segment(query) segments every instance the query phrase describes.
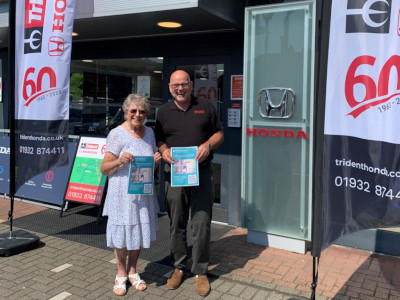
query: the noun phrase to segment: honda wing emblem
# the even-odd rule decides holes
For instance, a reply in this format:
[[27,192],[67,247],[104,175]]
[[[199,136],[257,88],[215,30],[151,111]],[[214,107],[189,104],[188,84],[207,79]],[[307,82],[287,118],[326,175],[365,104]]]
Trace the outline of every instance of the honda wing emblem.
[[[286,88],[266,88],[261,90],[258,94],[258,101],[259,113],[263,118],[280,119],[289,119],[293,117],[295,110],[295,94],[292,89]],[[274,96],[281,95],[281,99],[278,105],[273,104],[271,96],[271,91]],[[262,100],[266,101],[265,102],[265,114],[263,111],[262,104]],[[272,111],[278,111],[279,115],[272,115]]]

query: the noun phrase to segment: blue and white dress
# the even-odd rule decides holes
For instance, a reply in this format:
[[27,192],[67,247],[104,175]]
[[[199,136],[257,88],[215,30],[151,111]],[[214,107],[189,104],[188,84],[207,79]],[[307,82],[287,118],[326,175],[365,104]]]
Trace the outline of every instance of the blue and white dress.
[[[156,240],[156,232],[158,228],[158,216],[159,208],[154,188],[153,186],[154,195],[136,195],[128,194],[129,163],[121,167],[112,175],[108,176],[108,189],[103,212],[103,216],[108,216],[107,230],[106,232],[107,246],[111,248],[122,248],[127,247],[128,250],[136,250],[141,248],[149,248],[151,241]],[[110,152],[119,157],[125,152],[129,152],[136,156],[152,156],[158,149],[155,143],[154,131],[150,127],[145,127],[145,135],[141,140],[134,137],[120,125],[109,132],[106,144],[106,152]]]

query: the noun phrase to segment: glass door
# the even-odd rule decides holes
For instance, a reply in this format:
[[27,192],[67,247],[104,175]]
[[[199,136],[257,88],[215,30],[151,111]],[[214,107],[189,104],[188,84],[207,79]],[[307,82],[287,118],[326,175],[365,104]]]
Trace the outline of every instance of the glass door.
[[314,83],[315,31],[316,6],[315,1],[303,1],[292,3],[246,8],[245,35],[243,125],[242,140],[242,222],[247,229],[288,237],[306,240],[310,239],[311,224],[312,166]]
[[[169,76],[176,70],[183,70],[188,72],[193,83],[194,88],[193,92],[194,96],[211,100],[217,110],[222,122],[223,102],[224,104],[223,93],[225,66],[223,57],[216,57],[190,58],[186,57],[184,58],[170,58],[169,68],[167,81],[169,81]],[[223,182],[222,174],[223,162],[218,160],[218,154],[214,153],[213,168],[214,166],[214,180],[215,184],[214,193],[215,197],[213,211],[213,220],[225,223],[227,223],[227,199],[221,193]],[[172,96],[168,93],[169,100]]]
[[223,85],[224,71],[224,63],[211,63],[207,64],[203,64],[192,64],[176,65],[174,70],[183,70],[187,72],[193,82],[193,93],[195,97],[207,99],[213,103],[217,110],[221,120],[222,120],[222,105],[223,101],[222,96]]

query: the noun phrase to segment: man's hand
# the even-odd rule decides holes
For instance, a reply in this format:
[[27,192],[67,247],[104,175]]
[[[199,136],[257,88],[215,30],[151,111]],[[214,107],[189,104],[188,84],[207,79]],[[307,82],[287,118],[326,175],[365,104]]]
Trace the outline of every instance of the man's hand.
[[198,150],[195,159],[197,159],[199,163],[203,162],[209,155],[210,154],[210,150],[208,144],[209,143],[204,143],[198,147]]
[[170,148],[166,148],[162,153],[162,157],[166,163],[167,162],[168,164],[172,164],[173,158],[171,154],[171,150]]
[[155,164],[155,170],[158,167],[161,161],[161,155],[158,151],[156,152],[155,152],[153,156]]

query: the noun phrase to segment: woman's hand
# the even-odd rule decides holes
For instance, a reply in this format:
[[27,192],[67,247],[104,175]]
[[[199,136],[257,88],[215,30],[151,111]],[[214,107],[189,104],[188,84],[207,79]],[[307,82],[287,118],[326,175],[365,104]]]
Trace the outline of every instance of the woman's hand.
[[110,152],[106,152],[100,166],[101,173],[104,175],[109,176],[113,174],[122,166],[133,161],[134,158],[132,154],[128,152],[124,152],[119,159],[117,156]]
[[134,156],[130,153],[128,152],[124,152],[119,159],[120,166],[124,166],[123,165],[131,163],[134,160]]

